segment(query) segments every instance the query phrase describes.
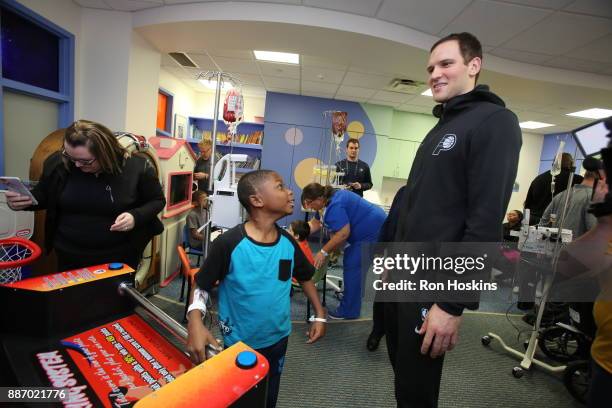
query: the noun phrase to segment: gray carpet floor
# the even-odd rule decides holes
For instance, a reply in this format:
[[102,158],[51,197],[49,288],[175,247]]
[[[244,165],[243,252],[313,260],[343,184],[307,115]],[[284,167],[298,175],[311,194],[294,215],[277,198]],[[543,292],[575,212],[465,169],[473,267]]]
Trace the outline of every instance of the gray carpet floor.
[[[284,374],[282,378],[278,404],[278,408],[394,407],[393,384],[393,375],[383,339],[380,349],[369,353],[365,348],[365,342],[371,329],[371,304],[364,304],[364,320],[328,323],[327,336],[315,345],[305,345],[305,302],[302,294],[296,291],[292,300],[293,331],[290,338]],[[490,313],[466,313],[462,327],[459,345],[446,357],[440,396],[440,407],[464,407],[468,408],[491,407],[581,407],[571,397],[564,387],[560,378],[536,369],[526,373],[521,379],[514,378],[511,373],[512,367],[518,364],[517,360],[503,352],[500,345],[493,342],[490,347],[484,347],[479,339],[489,331],[497,333],[510,345],[522,350],[522,342],[529,334],[530,327],[526,325],[516,315],[509,318],[524,333],[517,341],[517,331],[504,314]],[[178,321],[182,318],[183,306],[177,302],[181,279],[177,279],[150,299]],[[328,292],[328,307],[333,308],[337,302],[332,293]]]

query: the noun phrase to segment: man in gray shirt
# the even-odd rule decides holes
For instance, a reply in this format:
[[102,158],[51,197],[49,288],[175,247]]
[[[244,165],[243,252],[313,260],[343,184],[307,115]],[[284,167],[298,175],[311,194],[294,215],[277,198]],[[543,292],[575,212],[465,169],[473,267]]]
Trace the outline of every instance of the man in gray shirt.
[[[595,182],[598,178],[598,172],[590,169],[594,166],[600,168],[601,164],[598,160],[591,158],[587,158],[583,164],[586,170],[583,181],[572,188],[572,194],[569,201],[563,228],[572,230],[574,240],[581,236],[596,225],[596,217],[589,213],[588,209],[591,202],[592,193]],[[556,215],[555,227],[561,222],[563,207],[565,203],[568,192],[567,190],[553,197],[551,202],[545,210],[541,219],[539,225],[548,227],[551,222],[551,215]]]

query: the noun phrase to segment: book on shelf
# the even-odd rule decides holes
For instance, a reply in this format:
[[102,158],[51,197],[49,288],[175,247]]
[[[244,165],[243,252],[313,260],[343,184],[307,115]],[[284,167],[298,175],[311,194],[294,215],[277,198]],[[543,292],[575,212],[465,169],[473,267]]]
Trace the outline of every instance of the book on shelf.
[[[250,134],[236,134],[233,138],[228,134],[224,132],[217,132],[217,142],[223,144],[230,144],[230,142],[244,144],[248,144],[261,145],[263,138],[263,131],[257,131]],[[206,132],[210,135],[207,137],[211,137],[210,132]]]

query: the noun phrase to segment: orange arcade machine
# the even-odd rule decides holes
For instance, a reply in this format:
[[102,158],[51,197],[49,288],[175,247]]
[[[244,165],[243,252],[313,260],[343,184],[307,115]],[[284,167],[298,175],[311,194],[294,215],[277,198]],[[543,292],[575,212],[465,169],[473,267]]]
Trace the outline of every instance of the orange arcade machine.
[[[68,407],[244,407],[253,408],[266,406],[268,363],[264,357],[241,342],[212,357],[198,367],[193,367],[185,351],[187,331],[133,288],[134,271],[124,264],[105,264],[85,268],[26,279],[0,285],[0,306],[4,312],[0,316],[0,387],[11,387],[12,393],[0,396],[0,405],[23,403],[39,406],[41,402]],[[47,393],[36,393],[33,387],[46,387]]]

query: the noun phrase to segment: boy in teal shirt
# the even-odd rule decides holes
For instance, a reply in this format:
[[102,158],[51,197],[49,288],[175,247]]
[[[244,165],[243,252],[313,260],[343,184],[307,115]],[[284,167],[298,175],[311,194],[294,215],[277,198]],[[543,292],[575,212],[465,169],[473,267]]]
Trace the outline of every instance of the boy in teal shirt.
[[275,224],[277,220],[293,212],[294,201],[292,191],[285,186],[282,179],[275,171],[259,170],[244,175],[237,185],[238,198],[249,214],[249,221],[234,227],[217,238],[211,245],[210,251],[195,279],[196,283],[188,316],[188,349],[193,363],[199,363],[205,359],[205,349],[208,344],[218,348],[217,342],[202,322],[208,292],[219,280],[219,321],[226,348],[241,340],[265,356],[270,364],[267,408],[273,408],[276,403],[287,344],[287,340],[291,330],[290,311],[290,292],[292,275],[300,282],[305,294],[312,304],[316,315],[308,333],[308,343],[312,343],[324,335],[325,312],[319,300],[318,294],[311,279],[314,269],[291,236]]

